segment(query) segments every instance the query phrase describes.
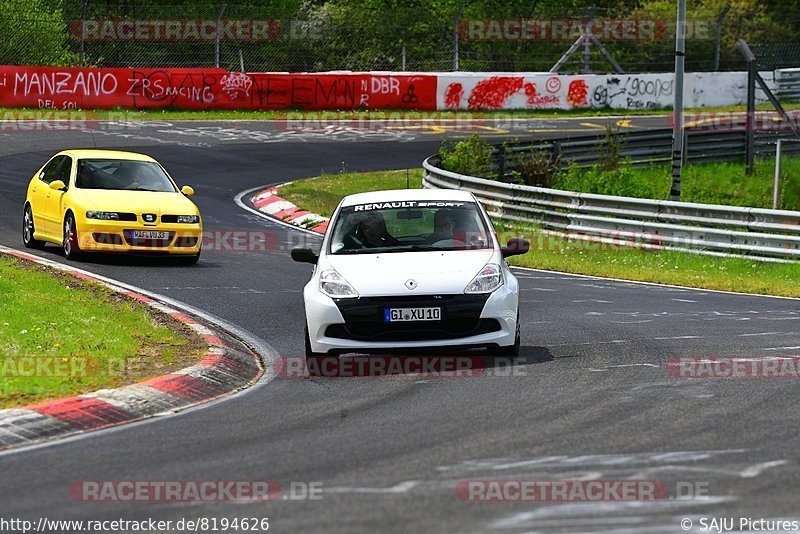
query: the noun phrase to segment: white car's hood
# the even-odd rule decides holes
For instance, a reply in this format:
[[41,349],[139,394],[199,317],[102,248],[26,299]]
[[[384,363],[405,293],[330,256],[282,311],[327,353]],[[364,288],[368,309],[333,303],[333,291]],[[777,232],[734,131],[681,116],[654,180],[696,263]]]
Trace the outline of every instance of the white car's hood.
[[[462,293],[465,287],[494,256],[494,249],[477,250],[416,252],[373,254],[332,255],[326,256],[327,263],[348,281],[361,296],[425,295],[430,294]],[[406,285],[409,280],[413,280],[412,289]]]

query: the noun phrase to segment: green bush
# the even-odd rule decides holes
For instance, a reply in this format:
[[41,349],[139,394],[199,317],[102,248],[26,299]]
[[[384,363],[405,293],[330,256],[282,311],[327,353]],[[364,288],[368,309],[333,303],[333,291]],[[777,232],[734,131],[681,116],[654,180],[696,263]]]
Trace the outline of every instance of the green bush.
[[451,146],[444,142],[439,152],[442,168],[455,173],[487,178],[492,178],[493,173],[491,167],[492,147],[477,134],[474,134],[468,138],[458,142]]
[[618,169],[622,161],[622,157],[621,152],[624,145],[624,137],[617,135],[619,131],[617,127],[610,125],[606,125],[603,139],[599,142],[597,147],[600,152],[599,168],[605,171],[610,171]]
[[670,184],[668,179],[654,180],[651,175],[642,173],[627,162],[615,169],[605,170],[598,165],[587,168],[571,167],[565,172],[557,176],[554,188],[572,191],[609,195],[657,199],[667,198]]
[[556,178],[560,171],[559,158],[554,158],[550,153],[545,150],[533,150],[530,155],[521,159],[517,160],[513,166],[513,175],[519,183],[530,186],[550,188],[554,187]]

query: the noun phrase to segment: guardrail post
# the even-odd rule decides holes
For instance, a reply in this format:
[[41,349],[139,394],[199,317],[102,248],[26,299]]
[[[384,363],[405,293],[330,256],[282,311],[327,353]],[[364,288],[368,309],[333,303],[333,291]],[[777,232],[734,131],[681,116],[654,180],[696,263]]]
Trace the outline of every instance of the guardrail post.
[[781,150],[782,140],[778,138],[776,145],[776,158],[774,175],[773,194],[773,204],[772,208],[776,210],[778,209],[779,199],[779,185],[781,170]]
[[552,144],[552,151],[551,160],[553,164],[558,164],[560,169],[561,167],[560,159],[561,155],[561,141],[554,141]]

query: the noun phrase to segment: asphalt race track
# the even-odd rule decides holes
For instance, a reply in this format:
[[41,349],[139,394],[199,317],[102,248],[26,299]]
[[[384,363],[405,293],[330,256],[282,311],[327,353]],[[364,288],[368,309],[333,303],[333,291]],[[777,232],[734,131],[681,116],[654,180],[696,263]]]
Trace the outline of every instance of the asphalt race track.
[[[708,517],[744,517],[797,520],[800,489],[797,385],[792,379],[693,380],[673,378],[664,370],[667,359],[683,356],[772,356],[797,354],[800,344],[800,308],[796,300],[741,296],[521,270],[522,357],[511,366],[496,367],[475,378],[418,380],[402,376],[350,379],[277,379],[210,406],[61,442],[0,455],[0,516],[30,519],[148,519],[269,517],[270,532],[681,532],[680,519]],[[288,248],[311,237],[265,220],[234,205],[233,198],[242,190],[331,171],[409,168],[437,150],[442,137],[417,130],[361,133],[281,132],[260,123],[175,123],[110,129],[93,134],[99,147],[138,150],[158,158],[180,183],[194,186],[207,231],[245,230],[276,237],[277,249],[264,252],[205,250],[198,266],[186,267],[134,258],[97,258],[79,264],[82,268],[180,300],[231,322],[269,343],[281,357],[303,355],[303,317],[300,291],[311,270],[290,260]],[[68,492],[69,485],[80,480],[278,480],[284,488],[295,482],[322,482],[323,500],[258,503],[75,502]],[[674,493],[681,482],[709,495],[653,502],[551,503],[464,503],[455,495],[458,480],[561,479],[659,479]],[[92,146],[92,136],[82,132],[0,131],[0,244],[22,248],[20,227],[25,184],[46,158],[59,149]],[[531,121],[554,131],[592,129],[575,121]],[[60,259],[59,249],[49,246],[43,256]]]

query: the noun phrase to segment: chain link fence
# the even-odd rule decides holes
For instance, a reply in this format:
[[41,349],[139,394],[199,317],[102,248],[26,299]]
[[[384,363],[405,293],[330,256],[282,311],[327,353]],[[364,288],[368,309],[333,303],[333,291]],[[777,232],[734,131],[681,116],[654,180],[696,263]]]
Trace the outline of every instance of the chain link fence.
[[[532,7],[529,12],[494,10],[488,19],[486,6],[460,6],[444,9],[425,5],[412,9],[372,10],[352,4],[304,2],[298,7],[281,8],[278,2],[266,4],[190,3],[178,5],[161,4],[143,0],[0,0],[0,64],[125,67],[219,67],[231,70],[303,72],[337,70],[434,71],[551,71],[557,64],[559,73],[661,72],[673,70],[675,13],[666,2],[662,11],[626,9],[543,10]],[[748,40],[757,52],[763,46],[771,66],[800,66],[799,48],[781,44],[800,42],[800,18],[775,20],[761,8],[739,8],[688,12],[686,69],[690,71],[741,70],[746,66],[734,43],[740,37]]]

